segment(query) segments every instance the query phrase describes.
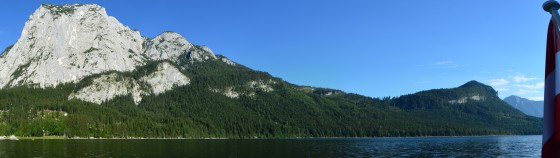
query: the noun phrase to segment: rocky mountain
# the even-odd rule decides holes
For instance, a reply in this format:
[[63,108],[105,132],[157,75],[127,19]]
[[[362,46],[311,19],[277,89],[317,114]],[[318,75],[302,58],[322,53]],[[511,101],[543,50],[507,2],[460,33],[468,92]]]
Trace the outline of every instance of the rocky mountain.
[[519,97],[519,96],[512,95],[503,99],[506,102],[513,107],[519,110],[528,115],[529,115],[542,118],[543,117],[544,103],[543,101],[535,101],[524,98]]
[[[193,45],[179,34],[172,32],[165,32],[154,38],[142,37],[138,31],[134,31],[120,23],[113,17],[107,15],[104,8],[94,4],[82,5],[70,5],[60,6],[47,4],[41,6],[31,15],[22,32],[21,36],[17,42],[5,50],[0,60],[0,87],[8,88],[21,85],[29,85],[35,87],[52,87],[66,83],[75,83],[90,75],[113,71],[131,71],[152,61],[168,61],[179,65],[180,58],[185,58],[190,62],[218,59],[208,47]],[[143,91],[137,80],[131,79],[119,81],[114,81],[116,75],[112,74],[101,76],[93,82],[97,88],[85,87],[68,97],[98,103],[122,95],[133,94],[136,104],[141,100],[141,96],[152,93],[157,94],[168,90],[174,86],[180,86],[188,84],[188,77],[179,72],[177,68],[166,63],[162,63],[156,72],[143,77],[139,80],[149,83],[144,87],[153,90]],[[225,58],[221,60],[231,63]],[[111,92],[107,90],[116,90]]]
[[62,135],[70,137],[167,137],[178,138],[224,137],[235,138],[275,137],[354,137],[460,135],[515,134],[540,134],[542,119],[526,115],[508,105],[497,97],[496,91],[486,85],[473,81],[456,88],[431,90],[390,98],[373,98],[331,89],[295,85],[264,72],[252,70],[221,55],[216,55],[207,47],[193,44],[177,33],[165,32],[153,38],[142,37],[140,33],[125,26],[106,14],[104,9],[96,4],[81,5],[42,5],[31,15],[22,32],[20,39],[12,46],[8,47],[0,57],[0,135],[16,134],[25,136]]

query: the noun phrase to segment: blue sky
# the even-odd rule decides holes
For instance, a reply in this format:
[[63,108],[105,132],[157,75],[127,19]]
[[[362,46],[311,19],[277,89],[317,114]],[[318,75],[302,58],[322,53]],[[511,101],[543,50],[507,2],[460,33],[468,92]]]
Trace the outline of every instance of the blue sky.
[[513,94],[532,99],[542,100],[543,92],[546,31],[550,15],[542,10],[541,4],[545,1],[523,0],[516,1],[460,0],[386,1],[287,0],[277,1],[266,0],[180,1],[111,1],[107,0],[89,1],[68,0],[64,1],[26,1],[6,0],[0,7],[0,50],[16,42],[27,19],[41,3],[63,4],[84,3],[96,3],[106,8],[108,14],[115,17],[122,23],[141,32],[144,36],[153,37],[164,31],[176,31],[193,43],[208,46],[217,54],[222,54],[237,62],[257,70],[265,71],[292,83],[312,86],[333,88],[374,97],[397,96],[428,89],[457,87],[471,80],[476,80],[494,87],[502,98]]

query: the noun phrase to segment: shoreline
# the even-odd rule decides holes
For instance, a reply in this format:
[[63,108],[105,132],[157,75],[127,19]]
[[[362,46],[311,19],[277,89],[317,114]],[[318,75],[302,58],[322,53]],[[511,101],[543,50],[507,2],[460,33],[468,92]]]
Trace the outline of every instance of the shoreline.
[[[480,137],[503,136],[538,136],[536,135],[474,135],[470,136],[429,136],[407,137],[290,137],[268,138],[147,138],[141,137],[119,138],[106,138],[102,137],[98,138],[92,137],[76,137],[70,138],[63,136],[52,136],[30,137],[16,137],[20,140],[67,140],[65,139],[72,140],[224,140],[228,139],[235,140],[256,140],[279,139],[290,139],[294,140],[301,139],[363,139],[386,138],[452,138],[457,137],[455,138],[466,137]],[[8,138],[4,140],[9,140]]]

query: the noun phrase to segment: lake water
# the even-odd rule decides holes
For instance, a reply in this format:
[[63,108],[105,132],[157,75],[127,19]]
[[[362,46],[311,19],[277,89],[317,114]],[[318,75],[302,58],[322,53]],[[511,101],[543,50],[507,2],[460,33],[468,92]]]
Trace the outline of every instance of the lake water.
[[470,137],[440,137],[418,138],[349,138],[305,139],[273,139],[223,140],[26,140],[12,141],[6,140],[0,141],[0,157],[540,157],[541,141],[541,135],[536,136],[492,136]]

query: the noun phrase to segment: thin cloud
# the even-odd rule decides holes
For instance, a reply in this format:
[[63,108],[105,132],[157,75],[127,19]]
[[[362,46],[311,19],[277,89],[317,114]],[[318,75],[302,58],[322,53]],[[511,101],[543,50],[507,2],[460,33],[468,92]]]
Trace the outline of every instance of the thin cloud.
[[438,66],[443,66],[451,68],[457,68],[461,66],[450,60],[445,60],[447,61],[439,61],[434,64]]
[[436,65],[446,65],[453,64],[453,61],[448,60],[446,61],[442,61],[436,62]]
[[517,94],[521,95],[531,93],[542,93],[540,91],[534,90],[519,89],[517,92]]
[[506,92],[510,90],[507,88],[496,88],[494,89],[500,92]]
[[527,99],[536,101],[540,101],[544,100],[544,97],[542,96],[537,96],[533,97],[526,97]]
[[490,85],[494,87],[503,86],[509,84],[509,81],[503,78],[498,78],[500,79],[493,79],[488,81]]
[[537,77],[527,77],[524,75],[517,75],[510,77],[512,78],[514,82],[518,83],[531,81],[537,79]]
[[523,84],[519,84],[515,85],[516,87],[528,89],[540,89],[544,88],[544,82],[540,82],[538,83],[537,83],[533,85]]

